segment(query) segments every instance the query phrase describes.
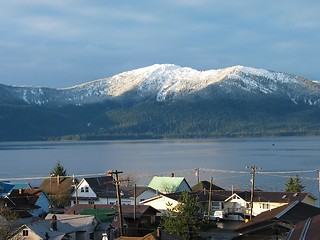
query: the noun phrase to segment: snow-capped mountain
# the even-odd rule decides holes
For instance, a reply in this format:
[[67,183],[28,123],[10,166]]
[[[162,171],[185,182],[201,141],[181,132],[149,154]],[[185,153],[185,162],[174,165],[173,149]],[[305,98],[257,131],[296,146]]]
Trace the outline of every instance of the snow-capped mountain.
[[42,87],[34,87],[12,86],[0,85],[0,90],[2,97],[0,97],[0,102],[22,102],[30,104],[49,105],[81,104],[100,102],[107,100],[133,100],[164,101],[168,99],[186,98],[194,96],[203,97],[217,97],[222,96],[226,98],[236,98],[243,95],[248,95],[270,96],[275,95],[284,97],[289,99],[296,104],[301,103],[313,105],[320,103],[320,84],[316,82],[295,75],[241,66],[235,66],[227,68],[215,70],[199,71],[186,67],[182,67],[171,64],[157,64],[150,66],[126,72],[107,78],[97,80],[68,88],[61,89],[57,89]]

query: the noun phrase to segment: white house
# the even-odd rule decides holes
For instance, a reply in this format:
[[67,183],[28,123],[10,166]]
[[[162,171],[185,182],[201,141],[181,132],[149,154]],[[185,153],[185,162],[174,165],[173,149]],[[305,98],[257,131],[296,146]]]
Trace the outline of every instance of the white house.
[[147,187],[137,187],[137,192],[136,199],[137,197],[136,201],[138,204],[146,200],[154,197],[157,196],[158,192],[155,190],[151,188]]
[[[116,204],[118,203],[116,190],[116,186],[114,180],[112,176],[96,176],[98,177],[83,178],[76,187],[72,194],[71,199],[71,206],[77,203],[80,204]],[[121,200],[121,204],[133,204],[133,201],[127,191],[120,190]]]
[[[151,198],[157,196],[158,192],[152,188],[139,186],[134,187],[132,186],[120,186],[120,190],[122,194],[122,204],[125,205],[134,205],[134,203],[139,204],[143,201]],[[123,196],[127,196],[129,198],[124,198]],[[134,199],[136,196],[136,201],[134,201]]]
[[141,202],[143,205],[147,205],[151,206],[156,209],[162,213],[167,211],[168,207],[175,207],[178,203],[178,201],[167,196],[161,194],[157,196],[143,201]]
[[[272,210],[273,209],[293,202],[298,201],[314,206],[318,203],[316,202],[317,198],[311,194],[305,192],[301,193],[285,192],[275,192],[259,191],[255,191],[253,199],[252,215],[256,216],[263,212]],[[251,211],[250,201],[251,201],[251,191],[235,191],[232,195],[225,199],[224,208],[225,211],[230,214],[242,214],[245,216],[249,216]]]

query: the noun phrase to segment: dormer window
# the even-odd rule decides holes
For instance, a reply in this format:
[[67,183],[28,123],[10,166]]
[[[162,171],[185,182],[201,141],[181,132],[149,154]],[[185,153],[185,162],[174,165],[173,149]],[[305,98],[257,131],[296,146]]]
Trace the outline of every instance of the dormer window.
[[23,236],[30,236],[28,234],[28,230],[23,230],[22,233]]

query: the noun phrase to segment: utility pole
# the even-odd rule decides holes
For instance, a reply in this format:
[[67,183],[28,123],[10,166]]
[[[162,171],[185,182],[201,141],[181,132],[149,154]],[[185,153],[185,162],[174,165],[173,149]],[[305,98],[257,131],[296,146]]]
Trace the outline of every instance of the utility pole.
[[73,185],[75,190],[76,196],[75,204],[78,204],[78,188],[77,183],[73,174],[73,181],[72,179],[73,184],[72,187]]
[[137,195],[136,188],[136,184],[134,184],[134,221],[135,233],[139,232],[138,231],[138,227],[136,223],[136,219],[137,205]]
[[251,190],[250,207],[250,220],[252,220],[253,208],[253,201],[254,195],[255,181],[255,177],[257,169],[262,169],[258,167],[257,167],[253,165],[254,166],[248,167],[245,168],[251,168],[251,170],[250,174],[252,175],[251,182]]
[[121,199],[119,187],[119,182],[120,182],[118,177],[118,173],[119,174],[124,172],[120,172],[116,170],[117,171],[112,171],[112,174],[115,174],[116,179],[115,180],[116,185],[116,189],[118,205],[118,216],[120,223],[120,235],[123,236],[123,223],[122,212]]
[[210,181],[209,194],[208,209],[208,221],[210,221],[211,209],[212,193],[213,178],[211,176]]
[[134,186],[134,222],[136,225],[136,210],[137,204],[136,197],[137,199],[136,192],[136,183]]

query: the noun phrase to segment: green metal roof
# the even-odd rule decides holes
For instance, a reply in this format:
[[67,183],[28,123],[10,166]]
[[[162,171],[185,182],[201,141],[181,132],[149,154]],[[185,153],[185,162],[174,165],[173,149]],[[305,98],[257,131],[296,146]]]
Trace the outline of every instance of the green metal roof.
[[92,215],[96,217],[99,221],[104,222],[112,222],[112,221],[114,217],[117,213],[117,211],[112,209],[108,210],[102,209],[84,209],[78,213],[81,215]]
[[149,183],[148,187],[159,191],[163,193],[169,193],[176,192],[181,184],[184,180],[184,177],[164,177],[154,176],[150,183]]

